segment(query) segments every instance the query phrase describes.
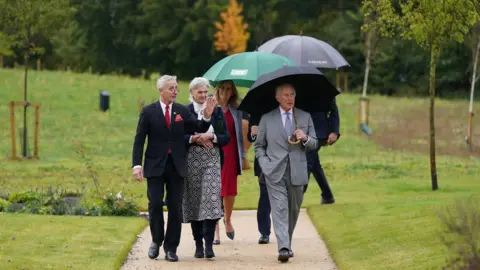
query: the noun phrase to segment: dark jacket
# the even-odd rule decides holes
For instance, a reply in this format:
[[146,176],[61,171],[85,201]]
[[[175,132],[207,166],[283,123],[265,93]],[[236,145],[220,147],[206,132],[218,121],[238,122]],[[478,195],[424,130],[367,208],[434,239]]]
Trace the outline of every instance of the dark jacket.
[[187,173],[187,154],[184,139],[184,135],[196,132],[206,132],[211,124],[215,125],[215,119],[212,117],[211,121],[198,120],[189,110],[186,106],[176,103],[172,104],[170,128],[167,127],[164,115],[159,100],[143,108],[140,114],[133,146],[132,161],[132,167],[136,165],[142,165],[142,158],[145,140],[148,135],[148,141],[143,169],[145,178],[159,177],[163,174],[166,164],[168,156],[168,149],[170,148],[174,165],[178,173],[182,177],[186,177]]
[[[223,166],[223,153],[222,146],[227,145],[230,139],[226,125],[225,117],[221,108],[217,106],[212,114],[212,122],[214,117],[215,119],[214,133],[217,138],[217,142],[213,144],[218,146],[220,150],[221,163]],[[191,144],[189,142],[191,136],[194,135],[194,132],[190,133],[184,134],[184,141],[187,148],[189,148]],[[186,106],[192,114],[198,119],[198,115],[195,111],[193,103],[191,103]]]
[[340,122],[338,108],[336,104],[336,100],[334,99],[331,106],[330,111],[326,113],[324,112],[319,112],[311,113],[311,115],[315,130],[317,138],[319,142],[319,146],[323,145],[327,140],[330,133],[336,133],[340,138],[340,130],[339,132]]

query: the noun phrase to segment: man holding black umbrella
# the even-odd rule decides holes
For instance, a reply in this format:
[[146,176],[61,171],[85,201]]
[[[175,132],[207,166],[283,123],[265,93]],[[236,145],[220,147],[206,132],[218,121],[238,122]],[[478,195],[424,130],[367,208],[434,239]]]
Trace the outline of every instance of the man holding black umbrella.
[[[312,112],[311,114],[319,144],[316,150],[314,151],[307,152],[308,175],[313,174],[321,190],[321,204],[333,204],[335,200],[320,162],[319,153],[321,147],[334,144],[338,139],[340,135],[339,130],[340,121],[339,114],[335,99],[334,98],[329,112]],[[304,192],[306,192],[308,187],[308,183],[304,188]]]
[[286,262],[293,256],[292,247],[292,238],[303,200],[303,186],[308,183],[307,166],[305,158],[306,151],[316,149],[317,141],[311,117],[307,112],[294,108],[295,104],[296,92],[291,84],[284,83],[276,87],[276,96],[279,107],[261,116],[255,147],[255,153],[264,176],[272,212],[272,219],[279,249],[278,261]]

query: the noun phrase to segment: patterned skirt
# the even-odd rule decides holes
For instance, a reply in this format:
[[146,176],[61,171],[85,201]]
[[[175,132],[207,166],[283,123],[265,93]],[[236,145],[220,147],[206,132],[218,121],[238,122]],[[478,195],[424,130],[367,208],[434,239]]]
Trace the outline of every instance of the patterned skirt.
[[220,199],[221,184],[220,173],[221,175],[220,152],[219,148],[215,146],[210,149],[196,145],[191,145],[188,151],[188,175],[185,181],[183,201],[182,205],[183,211],[183,222],[187,223],[191,221],[200,221],[208,219],[219,219],[224,216],[221,206],[221,197]]

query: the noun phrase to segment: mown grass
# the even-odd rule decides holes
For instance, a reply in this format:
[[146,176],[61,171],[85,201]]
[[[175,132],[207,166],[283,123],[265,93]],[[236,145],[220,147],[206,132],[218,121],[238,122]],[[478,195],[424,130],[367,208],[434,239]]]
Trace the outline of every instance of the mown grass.
[[[322,163],[337,201],[335,205],[319,206],[319,189],[312,178],[303,204],[309,211],[320,234],[324,238],[340,269],[439,269],[445,264],[447,253],[440,242],[439,233],[442,228],[435,213],[456,199],[467,197],[480,189],[480,162],[477,156],[459,157],[443,155],[438,157],[438,170],[440,190],[432,192],[430,187],[429,164],[428,156],[421,152],[415,154],[404,151],[393,150],[376,144],[374,140],[358,133],[356,118],[358,95],[341,94],[337,99],[341,117],[341,139],[336,145],[321,150]],[[7,100],[22,100],[21,71],[0,69],[0,136],[5,139],[0,141],[0,152],[4,157],[0,162],[0,193],[51,185],[75,189],[85,186],[90,190],[93,186],[84,165],[75,150],[74,142],[81,142],[94,162],[102,188],[112,188],[115,192],[124,189],[138,196],[144,195],[146,190],[145,184],[136,184],[131,177],[130,158],[134,132],[138,115],[138,97],[150,102],[159,97],[154,88],[154,81],[135,80],[122,77],[52,72],[30,72],[30,101],[41,102],[40,160],[11,161],[7,159],[10,149]],[[375,112],[371,117],[383,121],[373,121],[374,133],[382,128],[381,123],[394,123],[400,119],[403,112],[408,113],[412,108],[404,105],[409,104],[424,106],[416,99],[400,99],[372,96]],[[245,171],[239,180],[239,195],[236,201],[236,209],[256,209],[258,194],[258,185],[252,171]],[[98,92],[106,88],[110,93],[111,108],[106,114],[99,111]],[[188,93],[187,83],[181,83],[180,102],[187,103]],[[437,106],[437,110],[464,103],[443,100]],[[406,140],[405,136],[383,128],[395,140]],[[147,205],[147,200],[145,196],[137,200],[144,209]],[[249,152],[249,160],[253,162],[252,148]],[[21,119],[19,108],[17,118],[19,124]]]
[[0,214],[0,269],[119,269],[127,255],[138,233],[146,227],[146,219],[117,217],[89,217],[67,216],[49,216],[14,214]]

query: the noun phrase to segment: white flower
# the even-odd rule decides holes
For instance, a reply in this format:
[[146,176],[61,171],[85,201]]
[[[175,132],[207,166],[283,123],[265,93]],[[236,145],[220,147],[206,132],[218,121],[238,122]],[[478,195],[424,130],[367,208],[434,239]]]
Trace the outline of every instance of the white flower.
[[117,200],[122,200],[123,197],[122,196],[121,192],[118,192],[116,195]]

